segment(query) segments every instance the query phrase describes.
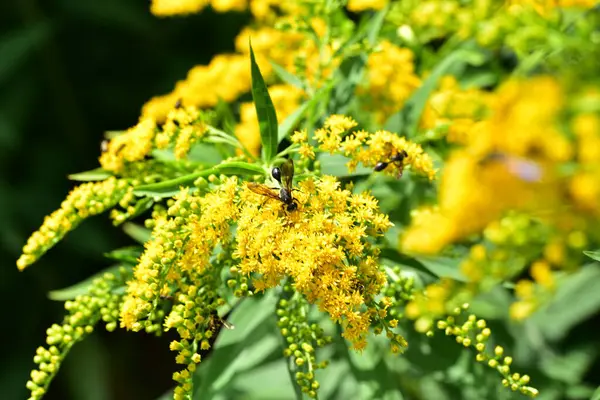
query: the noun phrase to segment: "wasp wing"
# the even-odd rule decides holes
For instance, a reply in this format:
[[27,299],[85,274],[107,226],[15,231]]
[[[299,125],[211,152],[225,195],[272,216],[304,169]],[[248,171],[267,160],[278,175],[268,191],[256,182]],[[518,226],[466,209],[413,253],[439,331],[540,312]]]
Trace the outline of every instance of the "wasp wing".
[[288,159],[285,163],[281,165],[281,174],[283,182],[283,187],[289,191],[291,192],[292,191],[294,171],[294,164],[292,159]]
[[268,187],[264,185],[255,183],[247,183],[247,188],[253,192],[267,197],[279,200],[279,196],[275,193]]

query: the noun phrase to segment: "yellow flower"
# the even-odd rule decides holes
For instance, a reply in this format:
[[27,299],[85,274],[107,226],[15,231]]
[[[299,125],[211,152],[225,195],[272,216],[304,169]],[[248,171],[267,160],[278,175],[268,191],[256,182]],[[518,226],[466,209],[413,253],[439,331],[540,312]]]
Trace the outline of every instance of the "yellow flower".
[[324,123],[324,127],[328,130],[334,135],[339,135],[357,126],[358,125],[356,121],[349,117],[342,115],[333,114],[326,119]]
[[308,140],[308,135],[306,130],[299,130],[301,131],[296,131],[292,134],[290,140],[294,143],[298,143],[298,144],[309,141]]
[[400,110],[405,101],[410,97],[414,90],[420,86],[421,81],[415,73],[414,58],[412,51],[406,48],[401,48],[384,39],[379,45],[379,50],[370,54],[367,64],[367,76],[365,84],[358,87],[357,94],[364,99],[364,108],[374,112],[378,122],[382,122],[392,114]]
[[249,0],[211,0],[210,2],[212,7],[214,11],[218,12],[239,11],[244,11],[247,9]]
[[515,80],[509,81],[500,87],[492,100],[491,111],[492,115],[487,126],[487,134],[473,135],[470,145],[477,154],[484,154],[491,151],[498,151],[517,156],[528,157],[534,155],[538,157],[553,161],[566,161],[571,158],[573,151],[571,143],[557,128],[555,123],[564,101],[562,90],[555,78],[542,76],[523,81]]
[[447,138],[449,142],[464,144],[468,143],[470,135],[475,134],[474,125],[485,116],[489,99],[489,95],[484,92],[477,89],[461,89],[458,82],[454,76],[444,76],[440,82],[440,88],[430,96],[422,115],[420,123],[420,128],[425,130],[448,126]]
[[376,310],[364,310],[365,298],[371,298],[379,292],[385,281],[385,275],[380,271],[376,256],[370,248],[366,238],[380,235],[391,226],[387,217],[377,212],[377,203],[370,195],[352,195],[348,190],[342,190],[338,181],[331,177],[326,176],[317,181],[309,180],[301,182],[296,197],[300,204],[299,210],[285,214],[280,201],[269,201],[249,190],[242,191],[240,195],[240,214],[237,231],[235,257],[239,260],[241,273],[256,275],[256,286],[265,289],[278,285],[285,276],[291,277],[295,290],[305,295],[309,302],[317,304],[321,310],[329,313],[333,321],[344,324],[344,337],[353,342],[356,348],[360,348],[369,327],[372,313]]
[[600,175],[597,173],[592,173],[582,172],[575,175],[571,180],[569,184],[570,193],[576,205],[580,208],[585,211],[596,213],[600,212]]
[[315,158],[315,154],[314,149],[313,147],[306,143],[303,143],[298,151],[299,154],[302,158],[313,159]]
[[364,11],[369,9],[376,10],[380,10],[384,8],[389,2],[389,0],[349,0],[347,6],[349,11],[355,12],[359,12]]
[[242,94],[249,91],[251,83],[250,69],[247,55],[229,54],[219,54],[212,59],[209,65],[196,66],[189,71],[186,79],[177,83],[173,91],[167,95],[155,97],[143,106],[142,117],[151,117],[159,121],[163,120],[179,99],[185,105],[201,108],[211,107],[217,104],[220,99],[227,102],[235,100]]
[[154,15],[162,17],[166,16],[190,14],[199,12],[209,4],[209,0],[152,0],[151,7],[151,11]]
[[[385,131],[379,131],[372,133],[363,130],[348,132],[357,126],[356,122],[349,117],[338,115],[332,115],[325,121],[324,128],[315,129],[314,136],[318,143],[319,149],[330,152],[332,154],[338,152],[353,159],[348,163],[348,168],[351,172],[359,162],[368,167],[372,167],[381,162],[385,162],[389,165],[384,169],[384,173],[393,176],[398,176],[407,167],[416,173],[427,176],[431,181],[436,177],[432,159],[423,150],[421,146],[391,132]],[[392,157],[398,157],[401,153],[403,157],[398,161],[393,161]]]
[[517,321],[523,320],[527,318],[534,312],[536,308],[535,304],[529,301],[518,301],[511,304],[509,308],[509,314],[511,318]]
[[99,161],[103,169],[114,172],[120,172],[124,167],[126,162],[133,162],[142,160],[145,156],[149,154],[153,147],[155,136],[157,132],[156,124],[154,120],[150,118],[141,119],[139,123],[122,134],[113,138],[108,145],[107,151],[101,154]]
[[548,289],[552,289],[555,284],[555,280],[551,270],[550,266],[547,262],[543,261],[537,261],[532,264],[530,271],[531,275],[538,284]]
[[18,268],[22,270],[37,260],[87,217],[99,214],[116,205],[127,193],[131,193],[132,189],[128,181],[112,177],[103,181],[84,183],[73,189],[62,203],[60,208],[45,218],[41,227],[31,235],[23,249],[23,253],[17,261]]

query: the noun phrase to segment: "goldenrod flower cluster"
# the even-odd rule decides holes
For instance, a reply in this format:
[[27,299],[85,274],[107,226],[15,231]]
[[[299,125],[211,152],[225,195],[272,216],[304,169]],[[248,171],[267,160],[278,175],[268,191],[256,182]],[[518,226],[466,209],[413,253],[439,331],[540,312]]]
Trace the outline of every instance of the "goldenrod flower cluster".
[[[372,167],[381,162],[389,163],[388,167],[384,169],[385,173],[391,176],[399,176],[406,168],[431,180],[435,179],[435,172],[432,159],[425,153],[420,145],[412,142],[394,133],[382,130],[372,133],[361,130],[352,130],[359,124],[350,117],[339,115],[331,115],[325,121],[323,127],[315,130],[314,136],[317,141],[319,150],[329,152],[330,154],[339,153],[352,159],[347,164],[349,171],[354,171],[359,162],[368,167]],[[305,132],[299,131],[292,136],[292,141],[302,145],[300,152],[312,156],[312,151],[303,149],[307,138]],[[403,155],[402,160],[393,161],[394,156]]]
[[468,135],[477,133],[473,128],[476,123],[484,119],[487,115],[490,97],[486,92],[476,88],[461,88],[455,76],[445,76],[440,80],[439,87],[429,98],[420,120],[420,128],[426,131],[425,137],[429,139],[439,139],[445,136],[450,143],[464,144],[470,140]]
[[40,228],[31,235],[23,249],[23,253],[17,261],[18,268],[22,270],[36,261],[63,238],[66,234],[76,228],[85,218],[99,214],[113,207],[121,201],[127,194],[131,195],[133,188],[128,180],[120,180],[112,177],[104,181],[84,183],[73,189],[62,203],[60,208],[45,218],[44,222]]
[[367,74],[364,84],[358,87],[357,95],[362,97],[365,105],[365,109],[372,112],[376,120],[381,123],[394,113],[401,109],[404,103],[421,84],[421,79],[415,74],[414,55],[410,49],[400,47],[385,40],[380,42],[377,49],[369,55],[367,63]]
[[320,20],[316,18],[308,20],[292,17],[279,20],[287,29],[276,29],[270,24],[260,25],[255,28],[246,28],[241,31],[235,40],[236,53],[216,55],[208,65],[199,65],[190,70],[186,79],[177,83],[172,93],[154,98],[145,105],[142,111],[143,118],[163,119],[178,99],[186,106],[195,106],[199,108],[207,108],[215,106],[219,101],[232,102],[251,90],[251,81],[249,62],[249,43],[250,39],[262,73],[268,81],[273,81],[275,77],[270,63],[274,62],[293,74],[308,81],[310,85],[318,87],[324,76],[330,73],[337,61],[331,59],[332,50],[330,46],[320,51],[310,33],[318,28]]
[[340,184],[334,178],[325,176],[319,180],[310,179],[300,183],[297,197],[300,204],[299,210],[290,214],[286,219],[280,219],[281,204],[271,201],[261,206],[265,199],[248,190],[241,193],[239,217],[234,258],[239,260],[240,271],[244,274],[257,274],[254,284],[257,291],[274,287],[286,276],[291,277],[294,289],[331,316],[331,320],[344,326],[344,337],[353,343],[354,348],[360,349],[366,347],[366,337],[371,321],[377,312],[375,308],[365,308],[365,301],[378,293],[385,281],[385,276],[379,269],[376,250],[367,238],[381,236],[391,225],[387,216],[377,212],[377,201],[367,194],[355,195],[348,191],[340,189]]
[[547,29],[530,29],[525,33],[519,31],[533,25],[544,25],[560,26],[560,13],[555,10],[569,7],[580,8],[589,8],[597,4],[595,0],[532,1],[478,0],[461,1],[457,0],[431,0],[423,1],[412,0],[394,3],[390,17],[398,26],[410,26],[422,42],[451,36],[455,34],[459,39],[464,40],[474,38],[482,45],[497,48],[506,43],[518,51],[524,51],[534,43],[538,44],[547,42],[548,38]]
[[389,0],[349,0],[347,6],[350,11],[355,12],[359,12],[367,10],[380,10],[384,8],[389,2]]
[[238,12],[243,12],[249,8],[253,15],[258,19],[263,19],[274,16],[278,7],[288,11],[298,7],[295,1],[287,0],[280,1],[270,0],[171,0],[152,0],[151,11],[155,16],[162,17],[197,13],[209,6],[215,11],[221,13],[229,12],[233,11]]
[[[176,399],[191,399],[195,371],[224,324],[223,311],[233,300],[275,292],[277,322],[293,379],[303,393],[316,399],[320,385],[314,371],[328,366],[317,351],[335,339],[311,318],[310,310],[332,321],[354,350],[367,351],[368,337],[384,333],[392,353],[401,353],[409,346],[401,332],[403,319],[411,319],[417,332],[431,337],[436,327],[477,353],[476,358],[498,372],[509,389],[534,398],[539,392],[529,385],[529,376],[510,372],[512,358],[492,342],[487,321],[472,315],[462,317],[469,303],[479,294],[504,285],[513,300],[507,311],[514,321],[528,318],[560,289],[560,274],[575,271],[582,262],[583,251],[600,243],[600,91],[592,66],[595,55],[600,55],[594,17],[564,27],[563,7],[592,7],[590,0],[553,2],[488,0],[401,1],[349,0],[343,9],[330,2],[255,0],[153,0],[151,10],[158,17],[194,13],[210,5],[216,12],[250,11],[253,21],[235,38],[235,52],[215,56],[208,65],[194,66],[170,93],[148,101],[136,126],[111,138],[99,161],[104,171],[115,176],[77,187],[29,240],[18,263],[20,270],[33,262],[85,218],[119,205],[111,214],[117,225],[151,209],[146,243],[121,296],[109,292],[115,280],[108,276],[94,287],[96,295],[68,303],[69,319],[49,330],[49,349],[37,352],[38,367],[28,385],[35,399],[42,396],[63,355],[63,345],[91,330],[88,326],[102,318],[110,330],[119,328],[156,334],[173,329],[179,337],[169,345],[182,369],[174,374]],[[346,161],[348,184],[320,172],[322,165]],[[430,268],[423,254],[452,260],[452,268]],[[217,143],[220,162],[196,151]],[[376,11],[355,24],[344,11]],[[581,64],[586,82],[569,67],[572,59]],[[251,92],[257,105],[275,108],[261,114],[247,99]],[[368,190],[393,198],[380,204]],[[249,61],[251,50],[262,76]],[[380,173],[397,179],[376,179]]]
[[106,151],[102,153],[99,159],[100,163],[105,170],[120,174],[127,164],[141,161],[155,149],[164,149],[174,146],[174,154],[177,159],[182,159],[186,157],[192,145],[203,138],[208,132],[201,112],[196,107],[176,107],[175,101],[164,122],[159,126],[153,118],[144,118],[135,126],[110,140],[107,147]]
[[402,247],[408,251],[435,253],[453,241],[481,231],[490,223],[500,218],[506,210],[514,209],[532,212],[538,211],[553,213],[562,200],[560,187],[573,184],[557,175],[559,167],[573,158],[576,149],[584,143],[574,143],[559,127],[557,118],[561,109],[561,90],[556,81],[549,77],[540,77],[525,81],[510,81],[499,89],[491,102],[490,117],[473,125],[464,147],[456,150],[446,163],[439,190],[437,211],[419,214],[402,239]]

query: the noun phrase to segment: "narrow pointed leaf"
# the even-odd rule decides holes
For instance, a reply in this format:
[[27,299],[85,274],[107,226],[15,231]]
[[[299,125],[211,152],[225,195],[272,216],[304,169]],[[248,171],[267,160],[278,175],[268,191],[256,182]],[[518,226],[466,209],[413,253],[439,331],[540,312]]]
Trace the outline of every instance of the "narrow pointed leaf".
[[123,225],[123,231],[129,236],[139,243],[142,244],[149,240],[151,236],[151,230],[148,229],[140,225],[128,222]]
[[304,84],[302,80],[298,77],[285,69],[285,68],[273,61],[270,61],[271,65],[272,65],[273,69],[277,75],[283,82],[295,87],[300,88],[298,89],[304,90]]
[[256,61],[252,46],[250,45],[251,66],[252,88],[252,94],[255,105],[260,130],[262,146],[262,156],[264,161],[268,163],[272,160],[277,150],[278,125],[276,113],[273,103],[268,92],[267,87]]
[[48,296],[51,300],[60,301],[65,301],[74,299],[78,296],[87,294],[95,279],[102,277],[105,273],[109,273],[118,274],[120,268],[128,268],[121,265],[114,265],[98,273],[91,276],[86,279],[71,286],[64,288],[48,292]]
[[111,173],[101,168],[96,168],[96,169],[68,175],[68,179],[76,181],[99,181],[104,180],[112,176]]
[[220,164],[215,167],[192,173],[180,177],[146,185],[141,185],[135,188],[134,193],[138,196],[146,196],[160,198],[172,197],[180,191],[180,188],[192,185],[194,181],[200,177],[205,177],[214,174],[237,175],[260,175],[266,173],[260,166],[244,162],[229,162]]
[[367,38],[370,44],[374,46],[377,42],[377,39],[381,30],[384,20],[390,8],[390,4],[388,4],[373,17],[372,21],[368,27],[367,34]]
[[600,263],[600,250],[597,250],[593,251],[583,251],[584,254],[589,257],[596,261],[599,261]]

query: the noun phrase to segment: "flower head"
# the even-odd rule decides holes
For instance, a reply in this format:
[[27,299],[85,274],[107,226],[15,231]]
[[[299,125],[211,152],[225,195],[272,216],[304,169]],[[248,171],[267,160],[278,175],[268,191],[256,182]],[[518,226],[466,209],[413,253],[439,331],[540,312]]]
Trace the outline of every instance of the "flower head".
[[239,260],[239,266],[242,273],[256,275],[255,285],[257,289],[262,290],[278,285],[284,277],[291,277],[295,290],[304,295],[312,303],[316,303],[320,309],[329,313],[333,321],[344,324],[346,338],[358,344],[364,339],[374,310],[367,307],[366,302],[378,293],[385,281],[385,276],[379,269],[376,252],[371,245],[373,239],[380,235],[391,226],[387,216],[378,213],[376,200],[367,194],[356,195],[340,188],[339,182],[332,177],[326,176],[319,180],[307,180],[299,184],[299,191],[295,195],[300,204],[299,210],[284,214],[280,202],[268,200],[247,189],[240,193],[240,209],[234,257]]

